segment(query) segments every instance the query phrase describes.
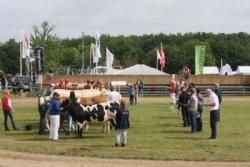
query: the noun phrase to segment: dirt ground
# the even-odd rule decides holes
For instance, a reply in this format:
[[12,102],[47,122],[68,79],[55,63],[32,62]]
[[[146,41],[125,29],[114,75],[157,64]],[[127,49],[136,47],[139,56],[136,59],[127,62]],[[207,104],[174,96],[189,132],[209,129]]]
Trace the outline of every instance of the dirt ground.
[[3,167],[61,167],[69,167],[67,166],[81,167],[85,166],[92,167],[140,167],[138,166],[147,167],[163,167],[167,166],[174,167],[250,167],[250,162],[201,162],[179,161],[167,161],[145,160],[132,160],[110,159],[91,158],[87,157],[77,157],[63,156],[45,155],[37,154],[23,153],[0,150],[0,166]]
[[[146,160],[133,160],[111,159],[105,159],[97,158],[81,157],[61,156],[49,155],[35,154],[27,153],[15,152],[0,150],[0,167],[24,167],[22,166],[29,167],[65,167],[73,165],[75,167],[81,167],[85,166],[92,167],[137,167],[141,166],[146,167],[159,167],[163,166],[180,167],[250,167],[250,162],[203,162],[181,161],[168,161]],[[37,104],[37,100],[29,98],[19,98],[13,100],[13,106],[26,107]],[[168,103],[169,101],[167,97],[163,98],[143,98],[141,102],[146,103]],[[249,98],[239,98],[224,98],[225,102],[234,103],[232,102],[244,103],[249,102]]]

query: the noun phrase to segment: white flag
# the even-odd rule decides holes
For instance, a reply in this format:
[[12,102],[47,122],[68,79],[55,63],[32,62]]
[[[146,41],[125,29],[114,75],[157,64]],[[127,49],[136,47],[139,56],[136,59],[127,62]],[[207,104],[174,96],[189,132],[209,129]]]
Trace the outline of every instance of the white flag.
[[[101,54],[100,49],[101,45],[100,47],[101,44],[100,41],[100,33],[99,35],[98,31],[96,31],[96,38],[95,36],[96,42],[96,57],[97,57],[99,58],[97,59],[101,58]],[[99,61],[99,60],[98,60],[98,61]]]
[[22,58],[26,58],[26,57],[30,58],[30,47],[31,49],[30,45],[30,41],[27,35],[24,31],[21,31],[21,40],[22,54]]
[[161,58],[159,50],[157,48],[157,60],[161,60]]
[[110,52],[110,51],[107,47],[106,50],[106,66],[109,72],[110,69],[112,69],[113,59],[114,61],[114,56],[112,52]]
[[97,57],[96,50],[96,45],[92,43],[91,44],[90,48],[91,46],[91,55],[93,58],[93,63],[98,63],[99,58]]

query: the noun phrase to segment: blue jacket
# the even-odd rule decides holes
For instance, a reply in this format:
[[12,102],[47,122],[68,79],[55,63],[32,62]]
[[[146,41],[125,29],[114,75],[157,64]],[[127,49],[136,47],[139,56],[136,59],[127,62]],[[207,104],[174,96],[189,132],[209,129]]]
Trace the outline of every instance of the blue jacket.
[[50,115],[60,115],[60,104],[58,100],[52,99],[50,102]]
[[126,129],[130,128],[129,116],[129,112],[128,109],[124,109],[120,108],[121,109],[118,109],[116,116],[116,127],[114,128],[119,129]]

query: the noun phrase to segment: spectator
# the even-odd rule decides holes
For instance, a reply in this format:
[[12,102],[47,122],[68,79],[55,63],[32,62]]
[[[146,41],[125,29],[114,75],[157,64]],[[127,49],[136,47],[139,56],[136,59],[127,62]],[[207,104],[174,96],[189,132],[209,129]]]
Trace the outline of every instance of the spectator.
[[217,96],[219,101],[219,106],[217,118],[217,121],[220,121],[220,105],[222,101],[222,93],[219,87],[220,87],[219,83],[215,83],[214,86],[214,92]]
[[136,83],[138,87],[139,93],[138,95],[141,97],[143,96],[143,90],[144,84],[142,80],[140,79],[138,79]]
[[139,90],[137,85],[135,83],[134,86],[134,104],[137,105],[138,101]]
[[128,92],[129,93],[129,97],[130,105],[133,105],[134,103],[134,94],[135,96],[133,85],[130,85]]
[[190,72],[190,68],[189,70],[188,66],[185,66],[183,70],[183,75],[185,80],[188,80],[189,78]]
[[190,115],[188,111],[188,107],[182,104],[187,104],[189,99],[189,95],[188,95],[186,90],[183,88],[181,88],[182,93],[181,93],[179,98],[178,109],[182,108],[181,109],[183,122],[183,126],[185,127],[189,127],[191,123],[190,122]]
[[112,86],[111,85],[110,90],[108,94],[110,102],[111,101],[113,101],[119,104],[120,104],[120,103],[122,99],[122,97],[120,93],[116,91],[114,87]]
[[122,134],[122,142],[121,146],[124,147],[126,146],[127,142],[127,129],[130,128],[129,116],[129,112],[126,106],[126,101],[122,100],[121,101],[120,108],[118,110],[116,116],[116,127],[115,125],[116,133],[116,139],[115,146],[118,147],[120,143],[120,137]]
[[196,95],[196,91],[193,87],[190,91],[191,95],[189,99],[187,104],[182,104],[181,102],[181,105],[185,107],[185,106],[188,107],[188,111],[190,115],[191,128],[191,132],[193,133],[197,131],[197,120],[196,122],[197,115],[198,103],[198,99]]
[[2,89],[3,90],[7,89],[6,88],[6,82],[7,84],[6,79],[6,78],[2,73],[0,77],[0,78]]
[[49,111],[50,117],[50,134],[49,139],[51,139],[53,141],[57,141],[58,139],[58,132],[60,124],[60,110],[59,95],[56,91],[55,93],[54,91],[53,96],[50,102],[50,113]]
[[8,127],[8,118],[9,116],[12,124],[13,129],[16,130],[17,130],[14,119],[13,115],[14,111],[13,109],[11,100],[9,91],[7,90],[5,90],[4,93],[4,95],[2,99],[2,107],[4,115],[4,125],[5,131],[9,131],[10,129]]
[[203,124],[202,119],[203,105],[203,95],[201,94],[199,89],[195,90],[197,91],[198,105],[198,109],[199,117],[197,119],[197,131],[200,132],[202,131]]
[[205,90],[207,91],[208,95],[208,103],[206,104],[204,104],[204,106],[208,106],[208,110],[210,111],[210,121],[211,135],[209,139],[212,141],[215,141],[217,137],[217,126],[219,105],[219,101],[218,96],[210,89]]
[[172,104],[176,104],[176,94],[175,93],[176,89],[176,85],[175,76],[173,73],[172,78],[169,83],[169,91],[170,99]]
[[39,135],[41,135],[45,133],[45,118],[48,107],[48,105],[45,97],[46,95],[46,90],[43,90],[41,94],[38,97],[38,109],[40,117],[39,130]]
[[91,85],[90,80],[87,80],[87,84],[85,85],[84,85],[83,89],[91,89]]

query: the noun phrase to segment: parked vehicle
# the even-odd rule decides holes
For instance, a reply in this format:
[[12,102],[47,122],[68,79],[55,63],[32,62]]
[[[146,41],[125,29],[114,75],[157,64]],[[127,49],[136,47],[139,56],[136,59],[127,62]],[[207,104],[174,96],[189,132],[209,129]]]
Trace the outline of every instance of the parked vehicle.
[[30,91],[31,85],[31,78],[27,76],[17,76],[14,81],[13,85],[13,89],[16,89],[12,91],[18,92],[23,91],[25,92],[26,91]]

